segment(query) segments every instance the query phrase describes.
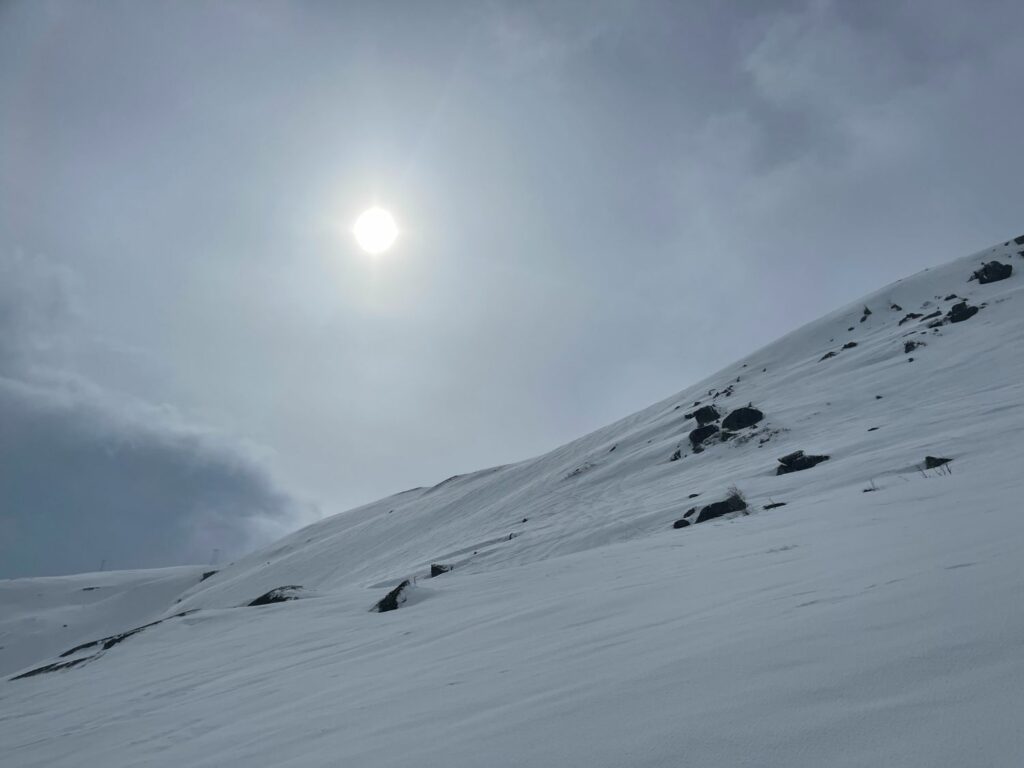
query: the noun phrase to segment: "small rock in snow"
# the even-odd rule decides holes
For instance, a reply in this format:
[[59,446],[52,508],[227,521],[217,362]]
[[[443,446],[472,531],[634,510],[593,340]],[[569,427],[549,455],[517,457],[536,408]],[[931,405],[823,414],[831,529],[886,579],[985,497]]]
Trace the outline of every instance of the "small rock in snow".
[[828,455],[806,455],[803,450],[799,450],[778,459],[780,465],[777,469],[777,475],[782,475],[790,473],[809,469],[824,461],[830,460]]
[[397,587],[392,590],[376,604],[376,610],[381,613],[396,610],[406,599],[404,593],[410,584],[409,580],[403,580]]
[[298,585],[286,585],[269,591],[247,604],[247,607],[255,607],[294,600],[298,599],[299,593],[304,588]]
[[692,417],[696,419],[698,425],[702,427],[720,419],[720,413],[714,405],[707,405],[697,409],[692,413]]
[[967,302],[960,302],[952,307],[947,316],[950,323],[958,323],[966,320],[974,316],[979,311],[978,307],[968,305]]
[[689,434],[689,438],[691,443],[695,449],[701,446],[706,440],[719,431],[719,427],[714,424],[704,425],[693,430]]

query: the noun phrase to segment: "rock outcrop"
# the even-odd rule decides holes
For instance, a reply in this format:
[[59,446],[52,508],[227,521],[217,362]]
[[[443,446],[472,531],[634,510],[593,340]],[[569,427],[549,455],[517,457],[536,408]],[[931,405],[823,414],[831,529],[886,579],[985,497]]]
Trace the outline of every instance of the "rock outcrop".
[[298,599],[303,587],[296,585],[286,585],[269,591],[247,604],[247,607],[255,607],[289,601]]
[[970,280],[977,280],[981,285],[1006,279],[1012,274],[1012,265],[1006,264],[996,261],[992,261],[985,264],[973,273]]
[[777,469],[776,475],[782,475],[794,472],[806,470],[811,468],[822,462],[829,460],[829,455],[807,455],[801,449],[778,459],[780,465]]
[[400,605],[405,602],[406,596],[403,594],[410,584],[410,580],[403,580],[399,585],[392,590],[376,604],[376,610],[381,613],[390,611],[397,610]]
[[737,409],[729,413],[722,422],[722,428],[727,430],[734,431],[754,426],[764,418],[763,412],[758,409],[751,406],[746,406]]

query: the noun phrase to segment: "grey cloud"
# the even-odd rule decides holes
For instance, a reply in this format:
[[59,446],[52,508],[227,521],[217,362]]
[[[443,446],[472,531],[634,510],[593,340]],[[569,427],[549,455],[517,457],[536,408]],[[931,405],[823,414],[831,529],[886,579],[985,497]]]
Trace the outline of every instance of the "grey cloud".
[[40,258],[0,253],[0,338],[5,339],[0,351],[0,578],[96,570],[104,560],[109,568],[135,568],[209,561],[214,548],[231,558],[313,519],[316,512],[281,490],[267,472],[257,449],[187,423],[169,406],[155,406],[106,389],[54,366],[60,357],[49,354],[62,340],[73,302],[68,293],[70,274]]
[[38,356],[52,352],[60,337],[59,330],[65,328],[73,314],[70,292],[71,276],[69,271],[40,257],[14,251],[0,254],[0,375],[19,365],[31,364]]

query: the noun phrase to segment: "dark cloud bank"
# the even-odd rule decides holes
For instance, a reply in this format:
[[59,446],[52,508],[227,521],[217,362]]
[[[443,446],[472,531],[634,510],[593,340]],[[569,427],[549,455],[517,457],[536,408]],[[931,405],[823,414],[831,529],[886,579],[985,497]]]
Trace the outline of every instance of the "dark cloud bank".
[[68,293],[69,275],[42,259],[0,253],[0,322],[3,328],[0,366],[0,578],[97,570],[105,560],[107,568],[124,569],[210,561],[215,549],[222,560],[276,537],[311,517],[311,511],[280,490],[251,452],[209,431],[184,423],[170,408],[151,405],[102,389],[57,367],[63,338],[74,315]]

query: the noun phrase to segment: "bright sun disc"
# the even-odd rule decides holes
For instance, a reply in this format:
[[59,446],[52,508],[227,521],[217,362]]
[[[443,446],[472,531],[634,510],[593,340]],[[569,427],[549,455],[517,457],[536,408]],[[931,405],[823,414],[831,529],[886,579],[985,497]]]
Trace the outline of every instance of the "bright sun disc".
[[389,249],[394,243],[399,233],[395,220],[389,212],[379,207],[373,207],[363,212],[356,220],[352,230],[355,238],[360,247],[368,253],[373,254],[381,253]]

